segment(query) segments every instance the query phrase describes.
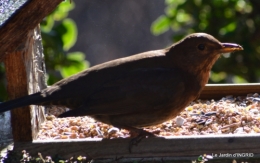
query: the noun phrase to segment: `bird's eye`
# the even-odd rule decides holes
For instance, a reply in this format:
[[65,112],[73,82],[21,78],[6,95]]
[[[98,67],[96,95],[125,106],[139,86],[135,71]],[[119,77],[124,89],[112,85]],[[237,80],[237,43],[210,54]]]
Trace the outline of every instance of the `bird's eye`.
[[205,49],[205,45],[203,44],[199,44],[198,47],[199,50],[203,51]]

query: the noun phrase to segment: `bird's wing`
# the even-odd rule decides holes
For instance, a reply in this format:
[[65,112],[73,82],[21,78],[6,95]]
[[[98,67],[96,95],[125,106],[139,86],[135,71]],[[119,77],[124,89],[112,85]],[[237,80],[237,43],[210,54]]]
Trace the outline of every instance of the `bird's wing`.
[[156,109],[163,104],[175,99],[175,97],[180,96],[184,92],[185,88],[182,77],[182,74],[174,69],[156,68],[151,68],[147,69],[136,69],[122,75],[116,79],[109,81],[102,85],[99,89],[89,96],[88,100],[79,108],[84,110],[86,115],[118,114],[131,113],[135,113],[140,111]]

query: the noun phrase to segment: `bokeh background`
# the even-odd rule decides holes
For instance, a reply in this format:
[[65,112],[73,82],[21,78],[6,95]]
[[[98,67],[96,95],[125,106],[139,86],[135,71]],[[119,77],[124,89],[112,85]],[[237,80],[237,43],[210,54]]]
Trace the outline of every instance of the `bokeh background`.
[[[61,79],[100,63],[114,59],[127,56],[146,51],[164,48],[179,40],[186,35],[195,32],[203,32],[208,33],[214,36],[222,42],[232,42],[240,44],[244,47],[244,51],[223,55],[213,67],[209,83],[236,83],[259,82],[260,77],[260,0],[213,0],[209,1],[197,0],[134,0],[129,1],[115,0],[78,0],[73,2],[66,1],[61,3],[54,12],[44,19],[41,25],[46,65],[48,76],[48,84],[52,84]],[[4,67],[2,63],[0,66],[0,102],[7,99],[5,88],[6,82],[4,78]]]

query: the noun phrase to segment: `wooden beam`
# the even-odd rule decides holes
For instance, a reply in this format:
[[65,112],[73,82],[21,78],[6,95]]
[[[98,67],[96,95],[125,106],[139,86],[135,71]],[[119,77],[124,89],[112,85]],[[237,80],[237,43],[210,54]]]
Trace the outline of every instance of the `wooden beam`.
[[259,93],[260,95],[260,83],[246,83],[242,84],[207,84],[203,91],[201,92],[200,99],[206,99],[211,100],[209,99],[214,99],[218,100],[228,95],[233,95],[234,97],[239,96],[246,96],[247,94],[254,93]]
[[[30,94],[37,92],[47,87],[45,77],[45,69],[43,55],[43,51],[41,43],[40,27],[39,26],[35,29],[30,31],[29,32],[23,43],[23,44],[27,45],[24,48],[14,52],[6,56],[4,61],[6,72],[7,84],[7,88],[8,96],[10,100]],[[44,111],[43,107],[39,106],[27,106],[22,108],[11,110],[11,120],[13,136],[14,141],[31,141],[35,138],[40,126],[39,126],[44,120]]]
[[0,51],[0,61],[3,61],[3,58],[9,53],[11,53],[17,49],[19,45],[23,48],[25,45],[23,44],[21,45],[23,39],[26,38],[29,31],[34,29],[43,19],[45,17],[54,10],[59,3],[63,1],[61,0],[28,0],[16,13],[12,15],[12,17],[8,19],[0,29],[0,46],[1,44]]
[[[27,78],[26,70],[23,60],[24,62],[24,51],[17,51],[7,56],[6,56],[4,61],[6,73],[7,85],[7,91],[9,99],[15,99],[23,96],[28,95]],[[32,136],[30,110],[30,106],[28,106],[17,109],[11,111],[11,120],[13,137],[14,141],[28,141],[32,140]]]
[[[44,58],[42,42],[40,27],[40,25],[37,26],[37,27],[28,34],[28,40],[26,44],[28,48],[25,53],[24,58],[24,62],[26,70],[27,76],[27,80],[28,94],[32,94],[44,89],[47,87],[47,82],[46,84],[47,79],[45,77],[46,72]],[[45,108],[44,106],[32,105],[31,106],[31,111],[30,109],[31,119],[32,136],[34,140],[35,139],[40,128],[40,126],[45,120],[45,111],[44,113]]]
[[80,156],[86,156],[93,159],[102,158],[114,158],[127,157],[132,158],[137,157],[186,157],[203,155],[204,154],[212,154],[228,153],[232,154],[237,153],[251,153],[255,156],[260,153],[260,138],[259,134],[252,134],[232,135],[212,135],[190,136],[163,137],[147,138],[142,140],[137,146],[133,146],[132,153],[129,153],[128,146],[131,139],[127,138],[125,139],[121,138],[115,139],[94,139],[72,140],[56,140],[25,142],[18,142],[14,144],[14,149],[18,152],[24,149],[32,155],[38,152],[42,153],[44,155],[58,154],[63,157]]

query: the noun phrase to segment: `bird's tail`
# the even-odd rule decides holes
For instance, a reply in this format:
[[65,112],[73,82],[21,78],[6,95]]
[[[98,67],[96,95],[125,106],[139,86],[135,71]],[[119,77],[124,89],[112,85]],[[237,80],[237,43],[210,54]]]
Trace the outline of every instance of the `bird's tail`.
[[43,97],[40,92],[38,93],[37,93],[26,96],[12,100],[6,102],[0,103],[0,113],[10,110],[20,107],[21,107],[33,104],[38,104],[43,102],[46,101],[46,98]]

